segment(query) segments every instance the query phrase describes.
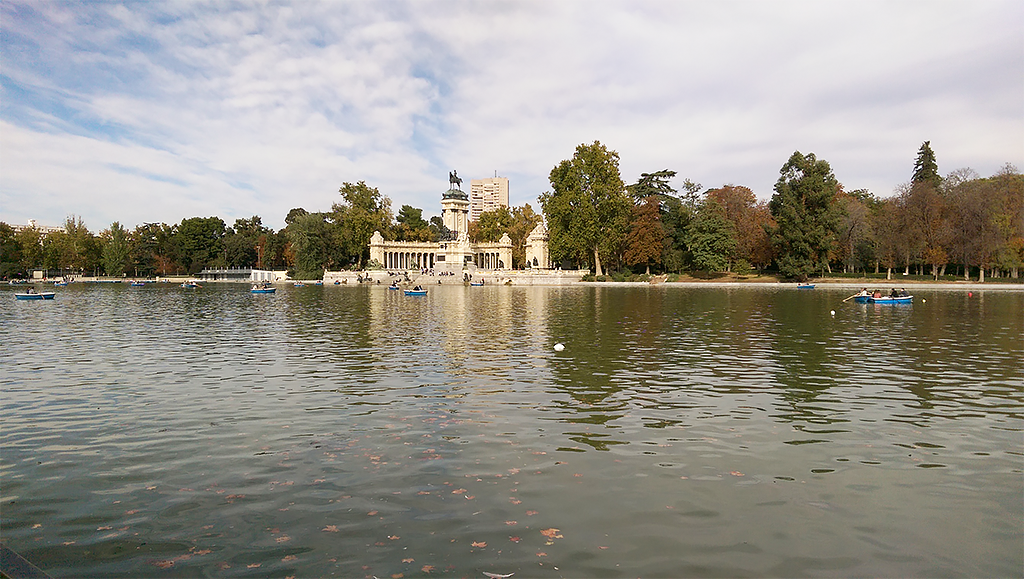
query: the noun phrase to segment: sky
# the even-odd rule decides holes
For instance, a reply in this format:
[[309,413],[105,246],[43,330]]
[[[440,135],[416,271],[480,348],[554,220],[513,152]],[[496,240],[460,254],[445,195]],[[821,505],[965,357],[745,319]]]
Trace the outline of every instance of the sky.
[[364,181],[391,199],[393,212],[408,204],[436,216],[453,168],[463,179],[508,177],[511,203],[540,209],[537,197],[550,189],[549,172],[581,144],[598,141],[618,153],[624,182],[661,169],[676,170],[675,188],[687,178],[708,188],[740,184],[769,200],[781,167],[796,150],[828,161],[845,190],[866,189],[883,198],[911,178],[919,147],[929,140],[942,175],[967,166],[988,177],[1009,163],[1024,170],[1024,3],[1018,0],[606,1],[233,1],[97,2],[0,0],[0,222],[59,226],[72,215],[96,233],[117,221],[129,229],[147,222],[179,223],[184,218],[218,216],[228,224],[258,214],[266,226],[280,230],[291,207],[328,212],[344,182]]

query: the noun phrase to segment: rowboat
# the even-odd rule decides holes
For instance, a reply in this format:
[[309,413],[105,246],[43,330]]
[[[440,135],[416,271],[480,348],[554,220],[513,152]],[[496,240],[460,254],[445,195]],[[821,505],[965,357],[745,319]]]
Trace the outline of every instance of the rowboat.
[[796,289],[814,289],[815,285],[813,284],[798,284]]
[[146,284],[146,282],[134,280],[130,282],[130,287],[144,287]]
[[14,293],[17,300],[53,300],[56,294],[52,290],[47,292],[34,292]]
[[186,281],[181,284],[182,289],[183,288],[197,288],[201,287],[197,282],[193,281]]
[[484,285],[484,282],[482,281],[478,282],[470,282],[470,286],[478,287]]
[[427,294],[427,290],[424,289],[420,290],[411,289],[409,290],[404,290],[404,294],[408,296],[424,296]]
[[250,292],[254,294],[272,294],[276,292],[276,287],[257,286],[255,285],[251,288]]
[[395,285],[389,285],[388,288],[390,290],[397,290],[401,289],[399,286]]
[[912,303],[913,295],[895,297],[885,296],[876,298],[869,295],[867,296],[855,296],[854,301],[858,303],[892,304],[908,304]]

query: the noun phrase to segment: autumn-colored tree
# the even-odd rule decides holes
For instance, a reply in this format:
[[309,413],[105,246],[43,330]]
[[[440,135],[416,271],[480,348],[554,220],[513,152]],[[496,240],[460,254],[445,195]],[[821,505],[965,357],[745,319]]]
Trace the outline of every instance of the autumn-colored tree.
[[917,243],[920,251],[920,258],[922,262],[931,266],[933,278],[938,279],[940,269],[949,259],[947,248],[953,233],[948,217],[948,209],[945,201],[930,181],[922,181],[912,185],[903,203],[906,229]]
[[902,209],[899,197],[890,197],[877,204],[872,214],[871,225],[874,233],[875,247],[875,254],[880,263],[887,268],[886,279],[891,279],[892,269],[896,266],[902,251],[903,237]]
[[707,199],[713,199],[723,206],[726,217],[733,225],[736,235],[736,245],[734,253],[730,257],[730,262],[743,261],[760,269],[770,264],[772,257],[771,243],[768,234],[770,219],[770,212],[766,203],[758,201],[753,191],[746,187],[727,185],[720,188],[708,190]]
[[864,266],[863,248],[871,241],[873,233],[871,226],[871,206],[877,202],[867,190],[857,190],[849,193],[841,193],[838,202],[843,207],[843,214],[837,234],[836,256],[843,262],[845,272],[855,271],[858,265]]
[[650,274],[650,265],[660,263],[664,248],[664,233],[660,218],[660,203],[657,195],[649,195],[633,208],[629,231],[625,238],[626,246],[624,257],[627,264],[631,266],[641,264],[645,265],[646,273]]

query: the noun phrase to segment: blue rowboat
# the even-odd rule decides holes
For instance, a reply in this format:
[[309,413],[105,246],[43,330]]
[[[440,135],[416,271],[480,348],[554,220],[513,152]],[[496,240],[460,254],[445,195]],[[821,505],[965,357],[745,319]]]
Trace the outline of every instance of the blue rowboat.
[[882,304],[908,304],[912,303],[913,296],[908,296],[890,297],[886,297],[874,298],[869,298],[869,303]]
[[15,296],[17,300],[52,300],[56,296],[55,292],[50,291],[46,292],[34,292],[16,293]]
[[253,288],[249,291],[254,294],[272,294],[276,292],[276,288],[270,287],[268,288]]
[[427,294],[427,290],[423,289],[425,290],[404,290],[404,294],[408,296],[424,296]]
[[482,281],[480,282],[470,282],[470,286],[476,287],[483,286],[484,284],[484,282]]
[[389,291],[390,290],[397,290],[401,289],[399,286],[395,285],[392,285],[388,286]]
[[813,284],[798,284],[796,289],[814,289],[815,285]]

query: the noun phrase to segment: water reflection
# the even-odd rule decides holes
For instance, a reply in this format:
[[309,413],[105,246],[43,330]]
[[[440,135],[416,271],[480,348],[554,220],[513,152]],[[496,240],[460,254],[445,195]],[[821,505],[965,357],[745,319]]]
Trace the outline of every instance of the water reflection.
[[253,296],[243,287],[145,288],[81,286],[62,293],[54,303],[0,302],[4,428],[0,428],[3,536],[58,576],[246,575],[253,576],[383,576],[490,571],[532,576],[591,576],[696,574],[700,575],[827,574],[858,575],[1010,575],[1022,568],[1019,545],[1024,458],[1020,450],[1024,396],[1022,293],[920,292],[921,301],[900,309],[842,303],[847,291],[679,287],[437,287],[420,299],[368,286],[284,288],[272,296]]

